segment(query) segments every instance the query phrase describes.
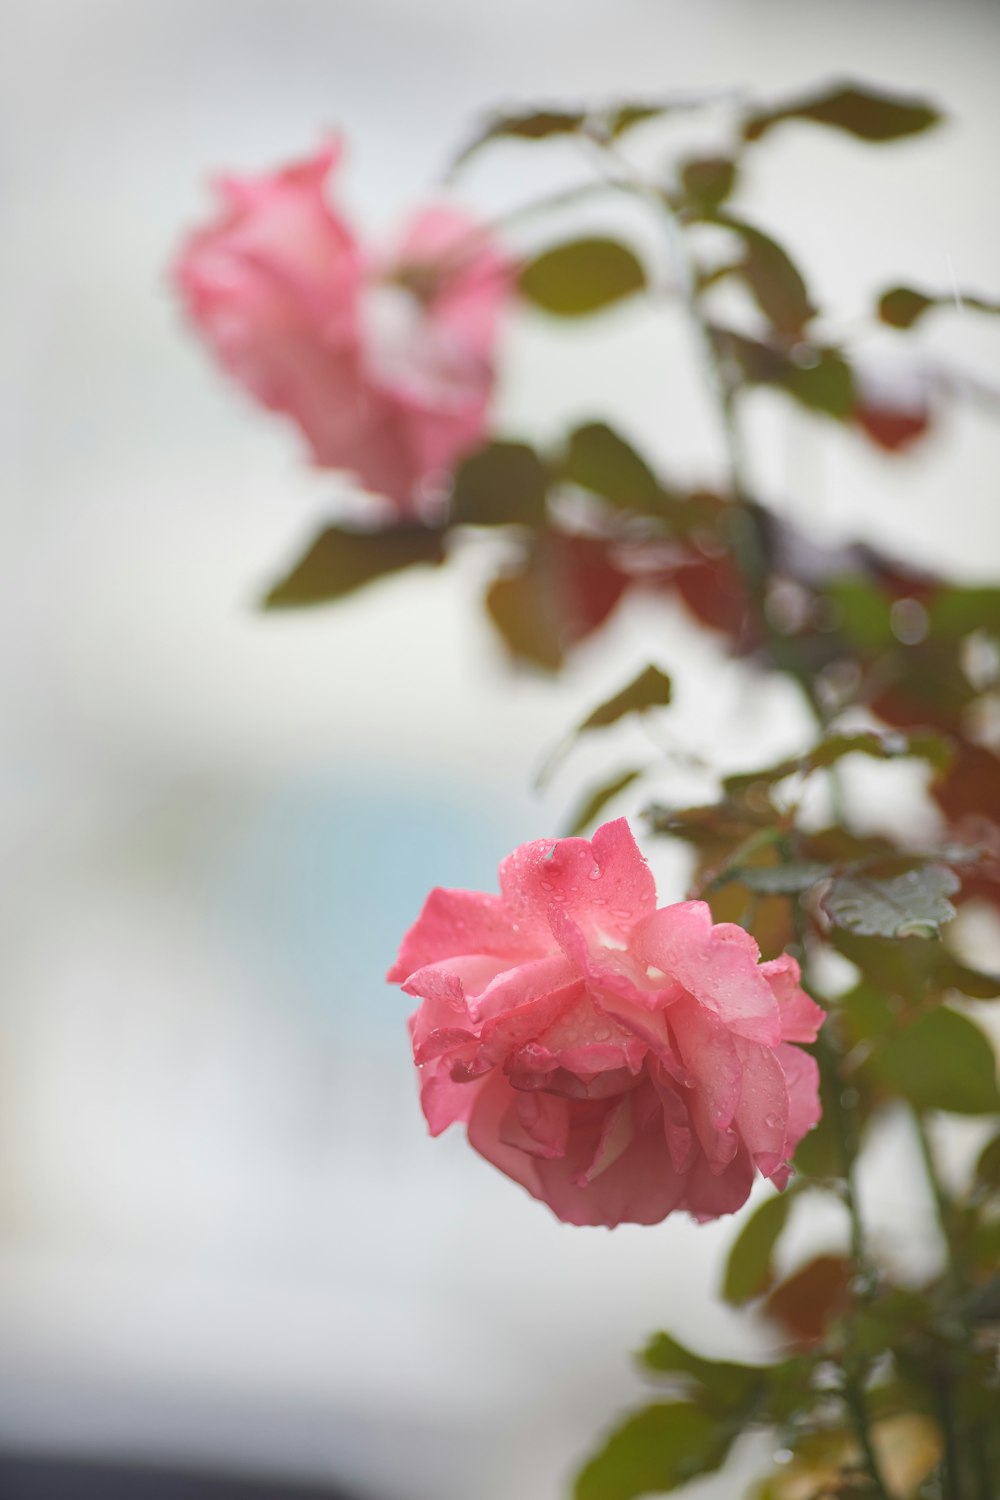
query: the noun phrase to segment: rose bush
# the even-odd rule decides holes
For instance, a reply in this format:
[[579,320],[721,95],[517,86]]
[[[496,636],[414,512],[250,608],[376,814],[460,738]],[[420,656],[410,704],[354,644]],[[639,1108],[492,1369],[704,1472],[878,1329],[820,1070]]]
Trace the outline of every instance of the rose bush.
[[824,1013],[800,988],[798,965],[789,954],[762,964],[754,938],[735,924],[713,924],[707,904],[693,900],[657,909],[653,878],[623,818],[602,826],[592,837],[537,841],[519,848],[500,865],[500,895],[436,888],[406,938],[388,978],[421,1001],[410,1024],[424,1112],[433,1135],[462,1120],[474,1148],[570,1224],[657,1223],[673,1210],[685,1210],[702,1221],[735,1211],[746,1201],[757,1171],[784,1187],[794,1147],[820,1116],[815,1060],[794,1043],[814,1041]]
[[262,404],[290,416],[304,433],[317,465],[353,471],[364,487],[390,498],[402,513],[417,511],[464,451],[476,446],[483,434],[493,380],[499,314],[511,288],[511,269],[488,235],[466,215],[449,208],[431,208],[418,215],[396,250],[387,256],[369,254],[325,197],[326,180],[342,154],[336,142],[298,164],[256,179],[225,178],[217,185],[225,206],[219,219],[190,236],[177,262],[175,277],[189,314],[222,363]]

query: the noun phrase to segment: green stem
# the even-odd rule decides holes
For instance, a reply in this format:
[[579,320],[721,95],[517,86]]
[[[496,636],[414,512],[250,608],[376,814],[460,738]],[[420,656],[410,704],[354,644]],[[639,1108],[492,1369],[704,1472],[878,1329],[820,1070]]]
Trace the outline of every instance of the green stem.
[[[962,1254],[956,1240],[956,1212],[941,1179],[924,1113],[914,1106],[911,1112],[922,1159],[946,1253],[944,1284],[950,1300],[955,1302],[967,1289]],[[959,1456],[960,1450],[956,1425],[952,1383],[946,1376],[934,1390],[945,1444],[944,1477],[947,1500],[962,1500],[963,1494]],[[987,1500],[995,1494],[990,1456],[983,1432],[978,1427],[970,1435],[969,1446],[975,1469],[980,1500]],[[967,1333],[967,1342],[971,1346],[971,1334]]]
[[827,717],[815,691],[812,673],[795,660],[794,647],[773,631],[767,614],[768,556],[758,511],[752,500],[745,451],[737,417],[738,378],[719,355],[713,330],[700,305],[695,267],[684,240],[684,228],[666,195],[637,175],[609,141],[594,134],[591,138],[610,184],[648,203],[665,227],[675,284],[700,347],[707,381],[716,402],[728,474],[728,487],[732,502],[726,515],[727,543],[746,590],[750,613],[760,640],[766,642],[773,662],[796,682],[818,727],[825,730]]
[[962,1490],[960,1480],[959,1446],[955,1418],[953,1395],[950,1381],[945,1379],[934,1388],[934,1395],[944,1440],[943,1491],[946,1500],[962,1500]]
[[891,1492],[886,1487],[871,1437],[871,1418],[863,1378],[849,1373],[844,1390],[844,1398],[865,1462],[873,1486],[880,1500],[892,1500]]
[[945,1249],[946,1281],[951,1292],[958,1293],[962,1281],[957,1252],[954,1242],[954,1219],[952,1206],[942,1183],[934,1155],[925,1117],[921,1110],[913,1105],[911,1114],[925,1172],[933,1201],[938,1225]]

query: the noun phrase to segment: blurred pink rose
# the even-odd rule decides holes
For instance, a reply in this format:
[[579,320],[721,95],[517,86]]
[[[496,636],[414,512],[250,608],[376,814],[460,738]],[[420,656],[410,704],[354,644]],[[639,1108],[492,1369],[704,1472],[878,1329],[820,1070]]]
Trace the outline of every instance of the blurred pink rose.
[[318,465],[352,471],[366,488],[391,498],[403,513],[410,513],[443,480],[459,456],[482,439],[492,386],[499,316],[512,285],[511,269],[486,233],[460,212],[439,207],[420,214],[393,254],[374,256],[363,250],[345,221],[326,201],[325,181],[341,155],[336,143],[301,163],[255,179],[224,179],[217,185],[226,207],[218,219],[189,238],[176,266],[176,278],[189,313],[223,364],[262,404],[293,417],[303,431]]
[[817,1063],[795,1044],[815,1039],[824,1014],[800,988],[798,965],[788,954],[761,965],[754,939],[734,924],[713,925],[708,905],[693,900],[657,909],[653,879],[624,819],[603,825],[592,837],[532,842],[516,850],[500,867],[500,895],[436,888],[407,936],[388,976],[421,1002],[410,1023],[424,1112],[433,1135],[462,1120],[474,1149],[548,1205],[562,1221],[578,1224],[655,1223],[677,1208],[704,1220],[735,1211],[746,1201],[757,1171],[784,1187],[792,1151],[820,1116]]

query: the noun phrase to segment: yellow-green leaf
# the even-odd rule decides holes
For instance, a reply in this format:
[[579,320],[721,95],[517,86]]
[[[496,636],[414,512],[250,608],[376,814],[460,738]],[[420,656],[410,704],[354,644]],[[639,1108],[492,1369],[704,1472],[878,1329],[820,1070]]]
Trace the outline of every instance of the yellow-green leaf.
[[601,236],[570,241],[546,251],[523,268],[519,280],[519,290],[524,297],[547,312],[561,316],[574,316],[599,311],[642,289],[647,281],[642,266],[632,251],[617,241]]

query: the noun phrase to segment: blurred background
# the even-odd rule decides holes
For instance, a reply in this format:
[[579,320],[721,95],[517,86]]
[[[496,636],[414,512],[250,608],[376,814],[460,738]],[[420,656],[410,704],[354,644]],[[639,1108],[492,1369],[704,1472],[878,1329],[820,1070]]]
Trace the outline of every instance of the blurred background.
[[[560,731],[652,655],[676,677],[669,736],[732,767],[796,744],[801,725],[791,690],[755,685],[667,606],[631,603],[556,684],[513,674],[475,606],[483,559],[382,585],[337,610],[263,617],[254,602],[338,504],[331,478],[307,467],[294,429],[250,407],[182,326],[167,274],[179,237],[208,213],[207,178],[218,169],[254,171],[306,152],[332,127],[349,136],[346,202],[372,234],[384,233],[426,195],[473,119],[491,104],[639,95],[738,84],[775,96],[845,73],[936,98],[953,118],[930,136],[876,151],[804,127],[777,132],[748,177],[745,211],[797,250],[821,299],[847,323],[892,281],[998,291],[1000,208],[992,183],[1000,113],[998,8],[904,0],[509,0],[499,8],[436,0],[36,0],[0,18],[0,251],[3,594],[0,658],[3,939],[0,949],[0,1442],[0,1494],[69,1496],[33,1469],[37,1455],[256,1477],[262,1498],[307,1485],[373,1500],[557,1500],[595,1435],[639,1390],[627,1353],[661,1324],[713,1351],[753,1350],[753,1332],[713,1300],[730,1226],[572,1231],[473,1156],[460,1135],[425,1139],[403,1027],[409,1003],[380,977],[431,884],[490,887],[501,855],[560,826],[594,763],[583,750],[543,798],[529,784]],[[953,412],[911,456],[890,460],[763,395],[754,397],[753,461],[765,497],[828,536],[862,535],[971,580],[995,575],[1000,556],[995,487],[999,432],[981,412]],[[625,308],[564,333],[525,313],[506,339],[500,418],[505,431],[545,437],[567,420],[621,414],[678,475],[710,480],[719,458],[683,321]],[[535,194],[560,168],[512,146],[468,173],[467,199],[486,214]],[[929,330],[935,353],[990,377],[997,330],[959,317]],[[901,1256],[929,1254],[926,1204],[900,1204],[897,1174],[879,1208]],[[654,850],[664,899],[681,895],[682,866]],[[94,1475],[88,1495],[137,1498],[148,1491]],[[836,1217],[798,1230],[826,1245],[842,1234]],[[704,1500],[733,1494],[726,1477],[690,1490]]]

